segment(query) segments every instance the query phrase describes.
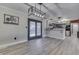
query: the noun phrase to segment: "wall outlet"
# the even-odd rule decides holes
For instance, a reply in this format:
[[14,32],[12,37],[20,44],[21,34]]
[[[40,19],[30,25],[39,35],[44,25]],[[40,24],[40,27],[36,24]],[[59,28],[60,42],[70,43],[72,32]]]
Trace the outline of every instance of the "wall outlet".
[[14,40],[16,40],[16,37],[14,37]]

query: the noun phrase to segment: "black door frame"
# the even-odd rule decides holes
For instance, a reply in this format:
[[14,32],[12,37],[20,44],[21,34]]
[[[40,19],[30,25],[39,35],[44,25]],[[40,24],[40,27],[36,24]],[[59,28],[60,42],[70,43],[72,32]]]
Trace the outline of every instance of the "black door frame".
[[[28,40],[36,39],[41,38],[42,38],[42,21],[32,19],[28,18]],[[35,36],[37,33],[37,23],[41,23],[41,36],[30,37],[30,21],[34,21],[35,23]]]

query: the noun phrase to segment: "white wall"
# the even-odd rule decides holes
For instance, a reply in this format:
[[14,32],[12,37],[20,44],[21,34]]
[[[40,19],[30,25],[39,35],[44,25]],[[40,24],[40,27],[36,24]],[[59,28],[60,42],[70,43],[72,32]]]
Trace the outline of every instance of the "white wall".
[[46,31],[47,23],[47,19],[44,19],[42,22],[42,36],[45,37],[46,37]]
[[[3,46],[15,43],[22,41],[27,41],[28,40],[27,36],[28,34],[28,30],[27,32],[28,28],[26,30],[26,26],[28,26],[27,23],[28,25],[27,21],[28,23],[28,18],[27,14],[28,14],[26,9],[26,13],[24,13],[20,11],[6,7],[2,6],[0,6],[0,46]],[[6,24],[2,23],[4,22],[4,14],[7,14],[17,16],[19,17],[19,25]],[[43,36],[44,38],[45,36],[45,30],[44,32],[45,27],[46,23],[45,25],[45,20],[39,19],[41,18],[33,17],[28,17],[36,20],[38,20],[42,21],[42,26],[43,26],[42,30],[43,34],[42,32]],[[14,37],[16,37],[16,40],[14,40]]]
[[[2,6],[0,6],[0,45],[2,45],[12,43],[21,41],[26,40],[27,40],[27,28],[26,30],[27,22],[27,11],[26,9],[26,14],[20,11],[14,10],[16,9],[12,9]],[[2,23],[4,22],[4,14],[7,14],[17,16],[19,17],[19,25],[6,24]],[[16,37],[16,40],[14,40],[14,37]]]

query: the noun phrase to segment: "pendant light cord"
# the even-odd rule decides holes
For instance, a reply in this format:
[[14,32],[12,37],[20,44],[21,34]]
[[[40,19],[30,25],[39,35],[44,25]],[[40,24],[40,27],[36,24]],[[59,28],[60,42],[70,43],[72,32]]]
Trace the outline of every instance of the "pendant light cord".
[[36,11],[36,2],[35,4],[35,13]]
[[41,13],[41,3],[40,5],[40,15]]

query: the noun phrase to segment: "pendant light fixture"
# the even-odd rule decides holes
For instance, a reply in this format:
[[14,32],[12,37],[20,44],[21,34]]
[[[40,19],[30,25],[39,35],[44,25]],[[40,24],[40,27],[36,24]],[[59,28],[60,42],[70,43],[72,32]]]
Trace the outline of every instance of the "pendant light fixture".
[[41,11],[42,3],[38,3],[40,7],[38,10],[36,6],[38,5],[35,3],[35,6],[31,6],[28,10],[28,13],[30,17],[31,15],[34,16],[42,18],[44,18],[45,14],[45,13]]
[[42,12],[42,4],[44,3],[38,3],[40,6],[40,17],[43,18],[44,18],[45,12],[43,15]]

